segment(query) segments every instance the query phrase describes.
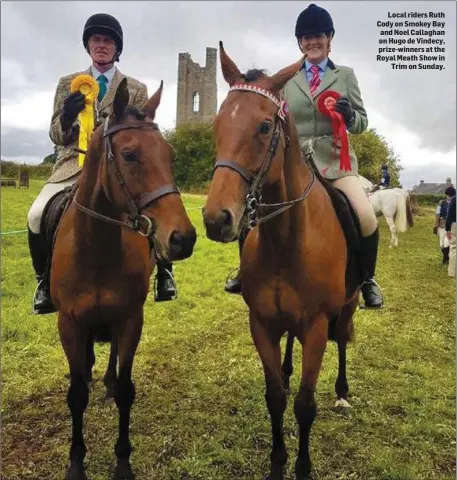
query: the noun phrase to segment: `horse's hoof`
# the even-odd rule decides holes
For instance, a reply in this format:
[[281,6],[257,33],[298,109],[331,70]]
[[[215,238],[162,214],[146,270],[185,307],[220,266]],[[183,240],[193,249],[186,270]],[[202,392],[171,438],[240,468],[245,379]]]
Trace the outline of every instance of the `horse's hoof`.
[[119,460],[113,477],[112,480],[134,480],[135,478],[129,462],[127,459],[127,461]]
[[272,465],[270,474],[266,477],[265,478],[264,480],[284,480],[284,467],[280,466],[273,466]]
[[271,474],[265,477],[264,476],[264,480],[284,480],[284,476],[282,472],[281,474],[277,474],[275,475]]
[[65,477],[65,480],[89,480],[85,473],[83,464],[72,463],[69,468],[67,473]]
[[105,391],[105,396],[104,400],[106,401],[110,401],[110,400],[114,399],[114,386],[107,388],[106,393]]
[[334,406],[334,410],[338,413],[342,413],[345,414],[349,413],[349,409],[352,408],[348,401],[343,398],[338,398],[340,399],[337,399]]

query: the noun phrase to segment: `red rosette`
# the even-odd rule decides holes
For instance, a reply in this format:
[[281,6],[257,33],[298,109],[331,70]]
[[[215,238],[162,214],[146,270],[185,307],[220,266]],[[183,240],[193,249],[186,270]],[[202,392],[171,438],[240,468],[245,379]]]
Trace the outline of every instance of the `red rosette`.
[[336,147],[338,144],[338,140],[340,143],[340,171],[352,171],[349,153],[349,145],[346,128],[343,116],[334,110],[334,107],[337,101],[341,96],[338,92],[332,91],[324,91],[319,97],[317,104],[319,112],[331,118],[332,122],[332,127],[334,142],[334,153],[336,157]]

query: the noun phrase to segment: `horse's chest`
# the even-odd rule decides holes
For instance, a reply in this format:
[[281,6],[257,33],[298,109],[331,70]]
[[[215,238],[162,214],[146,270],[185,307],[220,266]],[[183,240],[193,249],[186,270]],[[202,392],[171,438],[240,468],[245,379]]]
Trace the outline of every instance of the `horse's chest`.
[[[253,279],[243,283],[244,287],[244,298],[250,309],[256,311],[262,318],[290,318],[297,321],[305,316],[311,315],[324,307],[333,310],[344,300],[344,277],[340,278],[330,270],[309,277],[306,273],[306,268],[297,272],[286,275],[266,275],[262,278]],[[328,275],[333,275],[333,281],[329,281]]]

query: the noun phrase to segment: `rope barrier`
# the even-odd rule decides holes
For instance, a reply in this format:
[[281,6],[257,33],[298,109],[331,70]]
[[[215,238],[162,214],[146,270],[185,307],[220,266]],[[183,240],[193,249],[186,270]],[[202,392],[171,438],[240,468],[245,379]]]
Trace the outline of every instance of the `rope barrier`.
[[[9,235],[13,234],[24,233],[28,231],[26,230],[16,230],[12,231],[0,232],[0,235]],[[188,210],[192,210],[201,209],[202,207],[203,206],[198,206],[196,207],[192,207],[186,208],[186,212]]]
[[27,232],[27,230],[17,230],[15,231],[10,231],[4,232],[0,232],[1,235],[5,235],[21,233]]

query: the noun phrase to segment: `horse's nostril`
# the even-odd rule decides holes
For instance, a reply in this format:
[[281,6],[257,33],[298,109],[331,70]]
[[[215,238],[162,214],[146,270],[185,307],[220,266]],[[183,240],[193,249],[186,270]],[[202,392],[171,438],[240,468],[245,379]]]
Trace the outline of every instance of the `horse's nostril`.
[[185,235],[181,234],[176,231],[173,232],[170,238],[170,250],[176,255],[184,257],[188,257],[192,254],[193,248],[196,241],[196,232],[194,228],[189,234]]
[[231,212],[228,210],[224,209],[222,212],[221,220],[222,220],[221,224],[224,226],[231,226],[233,222],[233,220]]
[[183,242],[183,236],[177,232],[176,231],[172,233],[170,240],[170,245],[173,250],[177,253],[181,251],[182,246]]

